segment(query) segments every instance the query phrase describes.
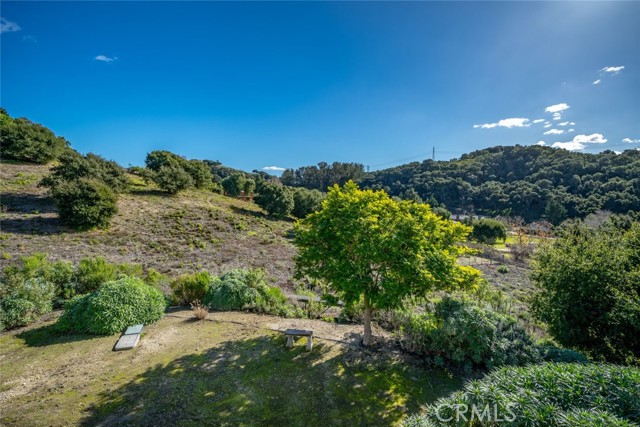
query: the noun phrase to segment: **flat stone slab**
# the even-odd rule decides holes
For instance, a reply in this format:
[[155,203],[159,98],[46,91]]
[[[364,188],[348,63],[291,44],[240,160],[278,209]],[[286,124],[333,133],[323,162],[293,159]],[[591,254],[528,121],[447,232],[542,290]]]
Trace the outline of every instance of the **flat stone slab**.
[[139,341],[141,335],[137,334],[131,334],[129,335],[125,335],[121,336],[117,343],[114,349],[116,351],[131,349],[135,347]]
[[143,325],[141,324],[137,324],[139,325],[134,325],[127,328],[127,329],[124,333],[124,335],[128,335],[139,334],[141,333],[143,329]]

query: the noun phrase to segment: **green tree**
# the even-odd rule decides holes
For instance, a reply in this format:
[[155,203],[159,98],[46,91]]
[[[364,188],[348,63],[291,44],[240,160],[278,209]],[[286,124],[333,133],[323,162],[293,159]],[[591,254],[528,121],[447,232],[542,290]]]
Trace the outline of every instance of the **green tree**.
[[158,171],[154,175],[154,180],[161,189],[171,194],[176,194],[181,191],[193,186],[194,184],[192,177],[178,163],[170,162],[165,165],[161,166]]
[[636,223],[627,230],[620,230],[607,223],[594,229],[582,224],[573,223],[562,228],[557,239],[542,246],[536,252],[532,277],[538,289],[532,304],[534,316],[547,324],[551,335],[563,345],[586,352],[596,358],[616,362],[639,362],[640,352],[640,223]]
[[221,183],[225,193],[231,197],[238,197],[245,188],[246,180],[245,176],[241,174],[234,174],[223,179]]
[[567,218],[567,210],[564,205],[554,198],[551,198],[547,203],[544,213],[543,217],[556,227],[558,225]]
[[256,187],[256,183],[255,180],[251,179],[246,179],[243,189],[244,193],[248,196],[255,192]]
[[375,310],[399,307],[407,297],[422,297],[432,291],[471,287],[479,277],[479,272],[471,267],[461,266],[457,263],[457,256],[469,252],[468,248],[455,244],[464,240],[471,228],[461,224],[446,220],[433,213],[429,206],[406,201],[395,202],[383,191],[360,190],[355,183],[349,182],[342,188],[335,186],[331,188],[321,210],[308,216],[296,224],[295,242],[299,249],[296,264],[298,274],[325,281],[336,294],[349,307],[362,303],[364,307],[364,345],[372,344],[371,318]]
[[491,245],[495,244],[497,240],[506,240],[507,236],[505,224],[497,220],[484,218],[472,222],[473,230],[469,237],[474,240],[480,243]]
[[317,190],[308,190],[302,187],[300,187],[295,189],[293,194],[294,206],[292,213],[296,218],[303,218],[312,213],[320,209],[325,196],[323,193]]
[[52,169],[52,173],[46,177],[41,181],[41,185],[52,189],[61,183],[81,179],[93,179],[103,182],[112,190],[116,192],[123,192],[128,186],[128,180],[123,168],[113,161],[109,161],[98,155],[90,153],[84,156],[74,151],[70,151],[60,156],[60,163]]
[[195,187],[199,189],[211,189],[213,181],[211,170],[209,166],[205,162],[198,160],[189,160],[184,162],[184,167],[186,171],[191,177],[193,181]]
[[69,144],[64,138],[58,137],[49,129],[39,124],[32,122],[25,118],[11,118],[5,110],[1,108],[0,113],[0,154],[4,157],[39,163],[47,163],[58,158],[61,154],[70,149]]
[[269,215],[283,217],[291,214],[294,207],[294,202],[293,193],[290,188],[272,183],[266,182],[262,182],[257,190],[258,193],[254,200],[261,207],[266,210]]
[[61,221],[77,229],[107,228],[112,217],[117,213],[117,196],[104,182],[89,178],[83,178],[75,180],[62,181],[50,191],[57,207]]

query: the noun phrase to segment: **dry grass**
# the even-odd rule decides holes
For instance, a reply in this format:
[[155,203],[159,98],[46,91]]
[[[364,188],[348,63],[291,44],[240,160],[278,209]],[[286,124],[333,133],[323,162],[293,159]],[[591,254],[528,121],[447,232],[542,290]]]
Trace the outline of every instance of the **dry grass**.
[[202,303],[198,300],[197,300],[190,304],[192,311],[194,315],[198,320],[202,320],[206,319],[207,315],[208,315],[209,311],[207,307],[201,304]]
[[77,232],[69,229],[60,223],[52,201],[46,194],[45,189],[37,187],[38,180],[48,173],[48,167],[43,165],[3,163],[0,166],[2,214],[2,231],[0,238],[4,253],[10,254],[11,260],[0,259],[3,265],[21,256],[39,252],[48,253],[52,259],[76,262],[85,257],[102,256],[113,262],[137,263],[173,276],[205,269],[216,275],[233,268],[245,267],[262,268],[282,287],[290,287],[295,249],[290,239],[293,222],[269,219],[256,205],[204,191],[189,191],[171,197],[137,180],[131,192],[120,196],[118,207],[119,211],[108,230]]

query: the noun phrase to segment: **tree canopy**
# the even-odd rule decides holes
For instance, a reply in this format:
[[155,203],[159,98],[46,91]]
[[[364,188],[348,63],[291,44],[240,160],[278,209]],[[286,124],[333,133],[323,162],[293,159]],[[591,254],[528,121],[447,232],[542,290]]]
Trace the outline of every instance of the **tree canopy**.
[[311,214],[296,224],[295,244],[300,248],[296,261],[298,274],[324,281],[350,307],[362,302],[365,312],[364,345],[372,344],[371,317],[374,310],[398,307],[406,297],[421,297],[434,290],[463,288],[472,285],[479,276],[479,272],[473,268],[461,266],[457,263],[457,257],[469,250],[455,243],[463,241],[471,229],[465,225],[444,219],[432,212],[429,206],[407,201],[395,201],[382,191],[360,190],[354,182],[348,182],[342,188],[336,185],[330,189],[320,211]]

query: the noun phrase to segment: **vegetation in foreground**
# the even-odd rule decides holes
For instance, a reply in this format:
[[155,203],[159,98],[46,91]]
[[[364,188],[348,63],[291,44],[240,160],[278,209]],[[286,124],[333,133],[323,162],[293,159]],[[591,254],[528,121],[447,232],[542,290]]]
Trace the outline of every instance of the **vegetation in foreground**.
[[[46,323],[0,335],[0,398],[3,408],[0,424],[9,426],[124,425],[185,426],[215,425],[254,426],[331,426],[356,425],[385,426],[394,425],[407,415],[462,386],[462,378],[438,369],[427,370],[385,353],[365,353],[317,338],[312,352],[306,352],[302,340],[291,350],[286,349],[283,336],[265,328],[277,318],[242,314],[240,318],[224,313],[210,321],[193,321],[189,312],[177,312],[147,327],[137,348],[126,352],[111,351],[118,336],[56,335]],[[353,331],[353,327],[338,325],[335,330]],[[246,326],[239,324],[240,320],[250,323]]]

